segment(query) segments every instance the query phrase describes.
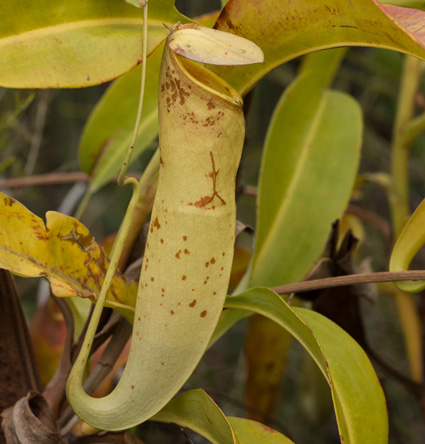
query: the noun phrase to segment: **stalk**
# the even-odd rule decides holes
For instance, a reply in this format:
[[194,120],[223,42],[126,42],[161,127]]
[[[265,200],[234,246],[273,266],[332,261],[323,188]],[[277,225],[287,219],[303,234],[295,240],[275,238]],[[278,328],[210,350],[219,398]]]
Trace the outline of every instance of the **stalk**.
[[[405,56],[401,84],[398,99],[398,103],[393,133],[391,170],[392,176],[392,185],[390,193],[390,204],[394,241],[398,238],[410,215],[409,200],[409,159],[411,143],[413,142],[411,124],[414,112],[415,96],[418,88],[420,76],[420,60],[410,56]],[[394,299],[399,315],[410,367],[411,377],[417,382],[421,382],[423,378],[422,342],[421,331],[417,328],[420,323],[419,314],[412,294],[396,291]],[[410,321],[406,322],[407,313]],[[413,131],[417,128],[415,124]]]

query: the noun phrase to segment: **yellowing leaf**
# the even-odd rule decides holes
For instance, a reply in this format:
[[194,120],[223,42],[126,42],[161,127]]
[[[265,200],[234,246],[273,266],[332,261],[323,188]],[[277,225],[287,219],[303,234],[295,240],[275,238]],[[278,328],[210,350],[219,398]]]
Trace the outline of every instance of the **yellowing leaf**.
[[78,416],[92,426],[107,430],[119,430],[131,427],[148,419],[162,408],[186,381],[205,352],[223,307],[230,277],[235,236],[236,215],[235,198],[235,178],[240,159],[244,138],[244,121],[241,98],[230,86],[201,66],[176,54],[167,44],[164,51],[159,80],[159,117],[160,173],[147,241],[138,291],[132,342],[128,361],[118,385],[110,395],[101,399],[95,399],[87,395],[81,386],[90,347],[84,346],[70,375],[67,387],[68,400]]
[[[103,251],[94,240],[87,228],[75,219],[60,213],[50,211],[46,215],[46,223],[40,218],[32,213],[20,203],[0,192],[0,267],[26,277],[46,277],[49,281],[54,294],[61,297],[70,296],[90,297],[95,300],[99,292],[107,269],[109,265],[109,260]],[[128,282],[122,275],[117,274],[108,295],[108,305],[116,309],[131,322],[133,317],[136,292],[136,284]]]
[[[128,71],[141,62],[142,44],[143,11],[118,0],[75,0],[64,2],[53,2],[49,0],[35,0],[27,3],[18,12],[15,0],[5,0],[1,2],[0,17],[0,85],[12,88],[66,88],[90,86],[108,81]],[[149,3],[149,17],[148,22],[149,36],[147,49],[149,54],[167,37],[168,32],[163,23],[171,26],[178,21],[184,22],[189,20],[176,11],[173,0],[156,0]]]
[[351,2],[344,0],[329,0],[325,2],[316,0],[289,1],[273,0],[234,0],[228,2],[218,18],[215,28],[242,36],[252,41],[263,49],[265,57],[265,64],[245,67],[216,67],[212,70],[227,80],[243,96],[266,74],[276,67],[287,61],[310,52],[330,48],[345,46],[361,46],[391,49],[409,54],[425,59],[425,38],[423,28],[425,12],[392,6],[380,5],[376,0],[358,0]]

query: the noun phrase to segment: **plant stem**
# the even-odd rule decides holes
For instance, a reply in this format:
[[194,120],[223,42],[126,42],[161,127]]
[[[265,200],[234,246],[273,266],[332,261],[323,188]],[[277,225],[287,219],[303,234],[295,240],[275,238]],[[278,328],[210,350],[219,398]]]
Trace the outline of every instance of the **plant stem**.
[[157,150],[145,170],[140,180],[140,195],[124,246],[118,266],[120,270],[124,269],[130,255],[131,251],[139,233],[151,212],[157,188],[159,169],[159,150]]
[[49,91],[41,91],[39,96],[39,100],[37,106],[34,133],[31,142],[30,150],[29,151],[26,164],[24,170],[27,175],[31,175],[34,170],[38,156],[42,141],[44,132],[49,99]]
[[126,173],[131,160],[132,155],[139,130],[143,106],[144,92],[145,88],[146,70],[147,48],[147,23],[148,1],[146,0],[143,6],[143,29],[142,52],[142,61],[143,65],[142,67],[141,84],[139,104],[137,114],[135,126],[129,148],[117,181],[119,185],[123,184]]
[[89,187],[82,199],[74,216],[76,219],[80,220],[92,196],[92,193],[90,187]]
[[384,282],[407,281],[414,281],[425,280],[425,270],[410,270],[408,271],[386,272],[363,273],[318,279],[317,279],[279,286],[270,288],[278,294],[300,293],[315,290],[359,284]]
[[409,123],[404,133],[404,142],[406,145],[410,145],[425,129],[425,113],[422,114],[412,119]]
[[134,178],[130,177],[125,179],[124,184],[131,184],[133,188],[133,193],[129,204],[120,230],[117,237],[116,243],[116,247],[113,252],[110,261],[100,293],[95,305],[80,352],[72,370],[71,374],[78,375],[82,380],[91,350],[93,341],[105,302],[107,294],[111,285],[117,269],[123,245],[124,245],[127,235],[140,194],[140,183]]
[[48,186],[60,184],[71,184],[77,182],[89,182],[90,178],[86,173],[80,172],[72,172],[68,173],[53,173],[38,175],[34,175],[27,177],[22,177],[0,180],[0,188],[15,188],[39,186]]
[[[393,133],[392,156],[392,186],[390,192],[390,202],[394,241],[397,239],[410,215],[409,182],[409,160],[410,148],[412,141],[412,129],[408,130],[414,114],[415,96],[419,85],[420,73],[420,60],[410,56],[405,56],[400,89],[398,99],[398,104]],[[421,382],[423,370],[421,333],[414,326],[419,323],[419,314],[413,296],[406,294],[395,297],[395,301],[399,315],[409,360],[412,377]],[[408,312],[410,319],[417,318],[415,322],[402,322]]]
[[409,184],[408,165],[410,150],[410,143],[406,143],[405,133],[413,116],[414,110],[415,96],[419,85],[420,65],[420,60],[410,56],[406,56],[403,69],[401,84],[398,100],[398,104],[393,133],[392,156],[392,163],[391,167],[392,177],[391,210],[393,223],[394,237],[398,237],[410,214],[409,203]]

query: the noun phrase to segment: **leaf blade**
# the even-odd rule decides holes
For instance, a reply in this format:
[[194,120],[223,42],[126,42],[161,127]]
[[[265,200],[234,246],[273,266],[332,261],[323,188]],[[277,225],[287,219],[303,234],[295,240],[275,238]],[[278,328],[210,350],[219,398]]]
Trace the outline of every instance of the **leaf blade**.
[[291,309],[280,297],[270,290],[265,288],[253,288],[237,296],[227,298],[225,307],[237,309],[249,310],[267,317],[280,325],[293,335],[303,346],[312,357],[330,384],[342,442],[353,444],[359,444],[367,442],[373,442],[377,444],[386,444],[388,439],[388,422],[384,395],[372,366],[363,350],[350,336],[334,323],[316,312],[300,308]]
[[170,423],[174,423],[184,427],[187,427],[205,437],[214,444],[293,444],[292,441],[276,431],[260,423],[242,418],[230,417],[226,417],[214,401],[202,390],[191,390],[181,394],[175,399],[171,401],[158,413],[150,420],[161,422]]
[[[425,230],[423,229],[425,222],[425,199],[417,208],[405,225],[396,242],[391,255],[389,267],[389,271],[403,271],[408,270],[411,261],[425,243]],[[397,287],[403,291],[411,293],[415,293],[421,291],[425,288],[425,281],[404,281],[402,282],[396,282]]]
[[[322,90],[314,72],[308,72],[298,78],[284,94],[275,110],[266,140],[259,189],[258,204],[259,208],[257,237],[250,284],[274,286],[301,280],[320,254],[326,242],[331,223],[340,216],[348,202],[359,162],[362,127],[360,107],[354,100],[342,93]],[[275,266],[284,263],[285,268]],[[291,257],[297,257],[297,261],[292,261]]]
[[[75,296],[95,298],[99,293],[109,262],[104,252],[94,240],[87,228],[74,218],[55,212],[48,212],[46,216],[46,223],[27,209],[21,203],[0,192],[0,249],[1,253],[0,262],[0,267],[7,269],[16,274],[28,277],[46,277],[50,282],[54,295],[61,297],[68,297]],[[117,273],[108,296],[108,305],[114,307],[131,322],[133,317],[137,286],[134,282],[130,283],[121,275]]]
[[[17,15],[15,1],[7,0],[2,2],[2,26],[0,32],[0,49],[2,56],[0,63],[0,84],[5,87],[14,88],[70,88],[91,86],[108,81],[132,69],[141,61],[141,49],[143,14],[141,10],[122,2],[111,2],[107,0],[77,0],[65,3],[42,0],[30,2]],[[173,0],[155,0],[149,8],[149,32],[148,55],[168,36],[168,31],[162,23],[172,26],[176,21],[188,22],[188,19],[177,12]]]
[[360,46],[386,48],[410,54],[425,59],[425,40],[418,24],[424,21],[425,12],[404,8],[384,6],[374,0],[359,0],[352,4],[341,0],[332,0],[325,3],[314,0],[308,0],[301,2],[282,2],[278,0],[266,0],[259,4],[254,0],[235,0],[226,4],[219,17],[215,27],[221,30],[241,35],[259,45],[265,53],[265,64],[261,66],[254,65],[242,68],[236,67],[217,67],[213,70],[224,78],[244,96],[267,72],[289,60],[311,52],[341,46]]

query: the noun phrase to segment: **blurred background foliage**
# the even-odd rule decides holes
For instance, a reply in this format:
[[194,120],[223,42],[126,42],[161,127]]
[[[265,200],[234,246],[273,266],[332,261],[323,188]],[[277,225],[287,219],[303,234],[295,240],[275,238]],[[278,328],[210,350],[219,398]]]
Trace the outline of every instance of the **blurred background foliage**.
[[[0,189],[17,199],[42,218],[47,210],[59,210],[72,214],[87,185],[78,163],[78,148],[84,125],[93,108],[109,85],[105,84],[84,89],[72,90],[16,90],[0,89]],[[385,191],[379,183],[360,178],[365,174],[390,172],[390,148],[403,56],[392,51],[364,48],[350,48],[335,79],[333,87],[348,93],[358,100],[363,110],[365,127],[359,181],[353,197],[353,205],[368,212],[360,215],[365,237],[357,257],[358,262],[369,257],[374,271],[387,271],[389,250],[383,234],[389,223],[389,207]],[[306,403],[317,372],[300,346],[293,342],[278,411],[272,416],[265,416],[263,421],[299,443],[339,443],[332,406],[327,407],[329,392],[320,394],[323,398],[323,411],[310,414]],[[246,416],[248,411],[256,413],[254,406],[246,406],[243,401],[245,374],[243,347],[246,322],[241,322],[214,346],[205,356],[185,388],[203,387],[229,416]],[[238,178],[238,185],[256,187],[264,139],[272,112],[282,92],[296,76],[300,63],[298,58],[278,68],[261,81],[245,100],[247,124],[246,142]],[[383,294],[364,306],[366,329],[372,346],[378,349],[386,361],[408,375],[408,366],[397,314],[392,298]],[[421,444],[425,435],[425,427],[421,412],[412,396],[396,381],[377,368],[387,397],[391,430],[390,443]],[[81,219],[100,242],[118,229],[129,198],[129,190],[111,182],[94,196]],[[190,431],[182,431],[178,426],[148,423],[139,427],[136,433],[150,444],[169,442],[180,443],[201,443],[206,441]],[[412,210],[425,197],[425,149],[425,135],[421,135],[413,144],[410,166]],[[59,172],[78,173],[75,183],[47,185],[14,186],[11,180],[36,176]],[[26,315],[31,318],[38,308],[39,280],[16,278]],[[220,7],[220,1],[202,2],[194,0],[177,0],[176,7],[191,18]],[[255,198],[246,193],[238,197],[238,219],[255,228]],[[140,172],[148,159],[143,158],[132,164],[131,172]],[[417,95],[416,106],[420,111],[425,112],[425,96],[421,93]],[[240,240],[246,248],[252,247],[252,238],[245,233]],[[425,305],[420,302],[422,320],[425,316]],[[375,225],[366,220],[372,214]],[[424,92],[424,78],[420,90]]]

